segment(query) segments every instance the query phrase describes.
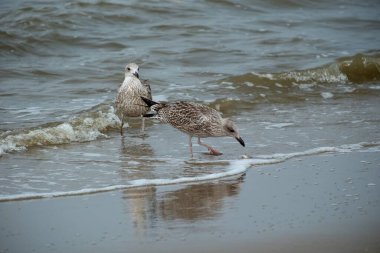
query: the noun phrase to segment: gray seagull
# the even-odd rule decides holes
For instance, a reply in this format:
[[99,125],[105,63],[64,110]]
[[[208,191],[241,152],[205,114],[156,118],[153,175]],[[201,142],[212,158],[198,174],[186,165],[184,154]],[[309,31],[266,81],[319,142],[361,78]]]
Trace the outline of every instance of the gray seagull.
[[125,122],[127,117],[142,117],[142,125],[141,130],[144,131],[144,119],[142,116],[150,110],[147,107],[141,97],[152,98],[151,89],[148,83],[139,79],[139,66],[134,63],[129,63],[125,68],[125,78],[122,84],[118,90],[115,101],[116,114],[121,121],[120,132],[123,136],[123,126]]
[[222,153],[201,141],[201,138],[230,136],[235,138],[243,147],[245,144],[239,133],[237,126],[228,118],[222,118],[219,112],[214,109],[204,105],[192,102],[176,101],[178,102],[156,102],[148,98],[142,96],[141,99],[143,99],[146,104],[150,109],[149,113],[144,114],[144,117],[151,117],[156,118],[165,123],[168,123],[177,129],[185,133],[189,136],[189,148],[191,157],[193,156],[192,147],[192,137],[198,137],[198,144],[207,148],[212,155],[221,155]]

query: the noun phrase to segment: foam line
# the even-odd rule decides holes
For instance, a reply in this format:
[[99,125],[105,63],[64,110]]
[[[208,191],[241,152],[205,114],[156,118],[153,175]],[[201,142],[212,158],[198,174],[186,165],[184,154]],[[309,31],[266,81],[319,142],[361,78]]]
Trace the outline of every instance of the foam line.
[[134,187],[151,186],[168,185],[177,184],[196,183],[194,182],[210,181],[238,175],[245,173],[246,171],[251,165],[252,159],[247,159],[245,160],[236,160],[230,161],[229,169],[227,171],[223,172],[204,175],[196,177],[185,177],[173,179],[143,179],[135,180],[131,181],[131,185],[136,186]]
[[239,175],[245,173],[248,168],[251,164],[251,160],[235,160],[230,162],[229,169],[226,170],[228,171],[200,176],[196,177],[185,177],[173,179],[142,179],[130,181],[129,184],[121,185],[114,185],[105,187],[97,188],[89,188],[72,191],[65,191],[45,193],[28,193],[13,195],[4,196],[0,195],[0,202],[22,200],[34,199],[51,198],[68,196],[85,195],[106,192],[126,189],[143,187],[150,186],[158,186],[178,184],[194,183],[206,181],[211,181],[221,179],[228,177]]
[[328,152],[339,153],[345,153],[380,146],[380,143],[375,142],[373,143],[363,143],[343,145],[336,147],[320,147],[300,152],[296,152],[285,154],[261,155],[253,159],[244,159],[228,161],[225,160],[221,161],[221,165],[228,165],[227,171],[193,177],[185,177],[170,179],[171,178],[145,179],[140,179],[131,181],[127,184],[123,185],[114,185],[96,188],[88,188],[71,191],[65,191],[42,193],[27,193],[12,195],[0,195],[0,202],[11,201],[34,199],[51,198],[68,196],[85,195],[106,192],[133,188],[137,188],[149,186],[158,186],[180,184],[187,184],[218,180],[230,177],[242,175],[252,166],[259,166],[280,163],[296,157],[316,155]]

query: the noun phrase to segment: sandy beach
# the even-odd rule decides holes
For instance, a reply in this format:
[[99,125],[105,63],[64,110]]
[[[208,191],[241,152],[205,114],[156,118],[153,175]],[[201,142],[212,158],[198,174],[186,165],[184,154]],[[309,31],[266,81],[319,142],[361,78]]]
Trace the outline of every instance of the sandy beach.
[[[0,73],[0,253],[146,253],[150,252],[181,253],[315,252],[328,253],[380,252],[380,27],[380,0],[356,1],[229,1],[114,1],[51,1],[0,1]],[[195,102],[212,108],[236,123],[238,136],[207,138],[201,140],[224,154],[220,156],[206,155],[207,150],[193,138],[193,159],[189,158],[189,139],[187,134],[154,119],[146,119],[145,133],[141,133],[141,117],[127,117],[122,136],[120,132],[121,121],[115,108],[118,89],[125,79],[125,70],[128,63],[137,63],[139,80],[150,85],[153,101],[178,101]],[[174,114],[181,124],[205,131],[209,125],[201,126],[198,120],[187,121],[188,110],[178,110]]]
[[97,194],[0,203],[0,214],[2,218],[0,229],[0,252],[166,252],[380,252],[380,243],[378,236],[380,229],[380,197],[379,193],[380,177],[380,157],[379,152],[369,149],[358,152],[344,153],[331,153],[295,158],[279,164],[251,167],[242,177],[195,184],[138,188]]

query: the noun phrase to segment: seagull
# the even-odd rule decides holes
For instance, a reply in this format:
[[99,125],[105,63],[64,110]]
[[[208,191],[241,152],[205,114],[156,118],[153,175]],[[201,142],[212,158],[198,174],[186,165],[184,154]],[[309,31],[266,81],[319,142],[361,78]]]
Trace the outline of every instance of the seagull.
[[156,118],[165,123],[168,123],[177,129],[185,133],[189,136],[189,146],[190,156],[193,157],[192,146],[192,137],[197,137],[199,145],[206,147],[211,155],[221,155],[222,153],[201,141],[201,138],[212,137],[218,137],[229,136],[234,137],[244,148],[245,144],[239,133],[237,126],[229,118],[222,118],[220,113],[214,109],[198,103],[181,101],[173,102],[155,102],[148,98],[142,96],[141,98],[146,104],[150,108],[149,112],[143,115],[145,117],[149,117]]
[[128,63],[125,68],[125,78],[122,84],[119,88],[116,96],[115,103],[116,114],[121,121],[120,132],[123,136],[123,126],[125,122],[127,117],[142,117],[142,125],[141,129],[144,133],[145,124],[143,116],[149,109],[142,100],[141,96],[151,99],[152,98],[150,85],[146,81],[141,81],[139,78],[139,66],[134,63]]

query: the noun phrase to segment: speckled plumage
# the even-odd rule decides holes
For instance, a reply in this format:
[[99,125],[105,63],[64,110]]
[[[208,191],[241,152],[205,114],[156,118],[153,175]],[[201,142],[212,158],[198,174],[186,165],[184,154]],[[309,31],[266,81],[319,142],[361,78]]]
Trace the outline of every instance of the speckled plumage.
[[221,153],[200,141],[200,138],[213,137],[231,136],[237,139],[242,146],[245,146],[244,142],[241,138],[238,130],[235,124],[229,118],[222,118],[219,112],[214,109],[204,105],[192,102],[176,101],[178,102],[164,102],[158,103],[145,98],[143,98],[144,102],[150,107],[151,111],[143,116],[148,117],[153,117],[158,119],[163,122],[168,123],[179,130],[189,135],[189,140],[190,152],[192,156],[192,148],[191,137],[198,137],[198,144],[199,144],[208,148],[211,154],[217,155]]
[[[121,121],[121,135],[123,132],[123,126],[125,121],[127,117],[140,117],[146,113],[149,109],[141,98],[142,96],[151,99],[151,89],[149,85],[146,81],[141,82],[138,73],[139,69],[138,65],[134,63],[131,63],[126,66],[125,71],[125,78],[122,84],[119,88],[116,97],[115,102],[115,106],[116,114]],[[142,132],[144,129],[144,118],[142,124]]]

